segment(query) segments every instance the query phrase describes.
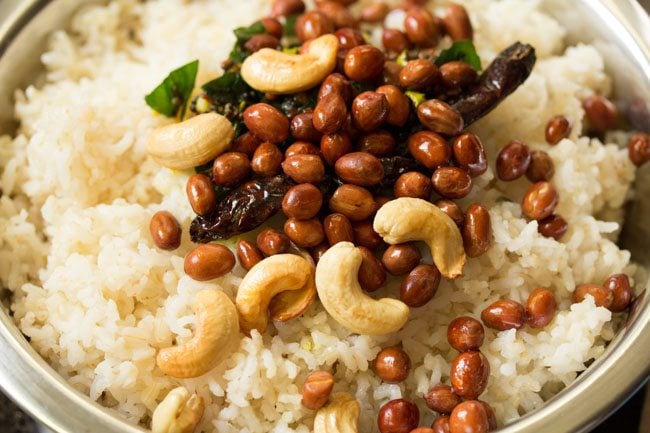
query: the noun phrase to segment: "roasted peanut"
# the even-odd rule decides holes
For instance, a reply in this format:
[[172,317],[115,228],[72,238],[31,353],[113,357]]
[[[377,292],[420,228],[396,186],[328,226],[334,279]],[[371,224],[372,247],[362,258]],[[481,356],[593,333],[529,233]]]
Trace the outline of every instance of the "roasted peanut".
[[[378,158],[390,155],[394,150],[396,146],[396,141],[392,134],[384,130],[380,130],[375,132],[365,134],[359,138],[357,146],[358,150],[362,152],[366,152]],[[382,168],[382,174],[383,172],[383,166]]]
[[377,129],[383,125],[387,119],[390,108],[386,96],[377,92],[367,91],[357,96],[353,101],[351,111],[355,127],[364,132],[369,132]]
[[457,93],[464,88],[474,83],[477,78],[477,72],[467,63],[460,61],[451,61],[440,66],[441,81],[448,93]]
[[486,357],[479,351],[467,351],[458,355],[452,363],[450,375],[451,383],[455,394],[465,399],[476,399],[486,389],[490,371],[489,363]]
[[434,47],[438,43],[439,35],[439,29],[433,15],[426,9],[422,7],[412,7],[407,10],[404,22],[404,26],[409,40],[414,44],[424,48]]
[[331,373],[324,371],[314,371],[308,375],[303,384],[301,389],[302,401],[302,405],[311,410],[318,410],[326,404],[334,385],[334,379]]
[[315,218],[304,220],[300,220],[293,218],[289,218],[284,225],[284,232],[298,248],[307,248],[314,247],[322,242],[325,237],[322,225],[319,219]]
[[346,105],[351,104],[353,90],[350,82],[342,75],[338,73],[334,73],[327,76],[321,85],[317,97],[318,101],[331,94],[335,94],[341,97]]
[[289,120],[284,114],[274,107],[265,103],[257,103],[247,108],[243,114],[243,119],[250,132],[259,139],[265,142],[276,143],[280,143],[286,140],[289,136]]
[[274,0],[271,10],[271,16],[275,17],[286,16],[302,13],[306,9],[304,2],[301,0]]
[[481,319],[485,326],[499,331],[503,331],[511,329],[520,329],[525,325],[526,313],[524,307],[518,302],[511,300],[498,300],[486,307],[481,313]]
[[373,367],[376,373],[384,382],[391,383],[398,383],[404,381],[408,376],[411,366],[411,362],[407,353],[402,349],[398,347],[388,347],[381,350],[374,360],[373,363]]
[[483,343],[485,334],[483,326],[478,320],[466,316],[462,316],[455,319],[448,325],[447,336],[448,341],[453,348],[461,352],[472,351],[478,351],[480,347]]
[[462,40],[473,40],[473,28],[466,9],[462,5],[451,3],[448,6],[445,14],[443,20],[446,33],[455,41]]
[[382,34],[382,43],[386,51],[389,52],[400,53],[410,48],[411,44],[405,32],[395,29],[385,28]]
[[345,53],[352,48],[366,44],[365,40],[362,33],[358,30],[354,28],[348,27],[343,28],[339,28],[335,33],[339,41],[340,52]]
[[266,257],[278,254],[286,253],[290,247],[290,239],[284,234],[279,232],[273,228],[269,228],[260,232],[257,237],[256,242],[258,247]]
[[489,422],[487,413],[484,406],[481,402],[474,400],[467,400],[455,407],[449,418],[449,427],[451,433],[487,433],[489,430]]
[[251,170],[251,166],[250,161],[245,154],[236,152],[227,152],[216,158],[213,164],[212,174],[214,182],[218,185],[228,187],[234,187],[239,185],[245,181],[250,176]]
[[366,219],[372,215],[376,208],[376,203],[371,193],[364,188],[354,185],[346,184],[339,187],[332,196],[329,202],[329,206],[332,211],[340,213],[346,216],[352,221],[360,221]]
[[639,167],[650,161],[650,134],[646,133],[637,133],[630,138],[627,144],[629,158],[633,164]]
[[522,200],[522,213],[528,218],[538,220],[542,220],[552,215],[559,201],[559,196],[556,189],[548,182],[537,182],[530,187],[525,194]]
[[291,134],[297,141],[312,142],[316,142],[320,141],[322,134],[313,126],[313,112],[305,112],[297,115],[292,119],[290,127]]
[[389,246],[382,256],[382,262],[387,271],[393,275],[398,276],[407,274],[417,266],[422,258],[419,250],[413,243],[406,243]]
[[465,215],[464,221],[462,225],[462,232],[463,242],[466,254],[470,257],[477,257],[485,253],[490,247],[492,243],[492,230],[489,212],[484,206],[476,204],[472,204],[468,209]]
[[582,105],[587,119],[592,129],[599,133],[603,133],[615,126],[618,116],[618,110],[612,102],[606,98],[600,95],[593,95],[586,98],[583,101]]
[[419,131],[408,138],[408,149],[415,159],[430,170],[435,170],[440,167],[448,164],[452,154],[452,150],[445,139],[437,133],[430,131]]
[[335,162],[335,173],[344,181],[351,184],[361,186],[373,186],[378,184],[384,178],[384,171],[383,166],[380,160],[371,154],[364,152],[353,152],[342,156]]
[[410,102],[408,98],[397,86],[388,84],[376,89],[376,92],[384,95],[388,101],[389,109],[389,114],[386,120],[388,124],[396,126],[403,126],[408,120],[410,112]]
[[375,2],[377,3],[372,3],[364,7],[361,11],[361,20],[365,22],[371,23],[375,23],[383,21],[386,16],[389,12],[389,6],[384,3],[380,2]]
[[299,154],[286,159],[281,165],[284,172],[286,174],[293,180],[298,183],[317,183],[321,181],[325,178],[325,169],[321,157],[314,155]]
[[441,414],[450,414],[453,410],[461,401],[461,400],[453,391],[449,385],[442,384],[438,384],[429,391],[424,396],[427,407]]
[[462,168],[454,167],[441,167],[436,170],[432,176],[432,183],[434,191],[441,196],[446,198],[457,199],[462,198],[468,195],[472,188],[472,180],[468,172]]
[[450,433],[449,416],[438,416],[434,421],[431,426],[432,430],[433,431],[429,433]]
[[377,48],[371,45],[362,45],[349,50],[345,58],[344,66],[344,70],[347,77],[354,81],[369,82],[375,80],[382,74],[385,60],[384,53]]
[[362,255],[362,261],[358,273],[358,279],[360,287],[366,292],[372,292],[377,290],[385,284],[387,277],[386,270],[382,264],[373,254],[371,250],[360,245],[358,248]]
[[335,165],[336,161],[344,155],[352,151],[352,141],[347,133],[336,133],[338,134],[324,135],[320,142],[320,150],[323,158],[328,165],[333,166]]
[[440,81],[440,73],[437,67],[430,60],[424,59],[417,59],[408,62],[401,71],[399,77],[400,81],[400,85],[404,88],[411,90],[426,90],[431,88]]
[[333,21],[321,11],[316,11],[312,10],[301,15],[296,19],[295,28],[296,34],[300,41],[304,42],[335,32],[335,26]]
[[465,216],[458,204],[451,200],[445,199],[440,199],[434,203],[437,207],[451,218],[455,222],[457,226],[462,227],[465,219]]
[[526,172],[526,176],[531,182],[548,181],[553,177],[555,170],[553,161],[545,151],[537,150],[531,151],[531,159],[530,164]]
[[417,308],[425,305],[433,298],[439,286],[441,278],[441,273],[435,266],[427,264],[422,264],[415,267],[404,279],[400,287],[400,300],[410,307]]
[[379,234],[374,231],[373,226],[373,222],[369,219],[364,221],[353,222],[354,243],[359,246],[365,247],[371,250],[375,250],[384,245],[383,240]]
[[199,215],[206,215],[212,212],[216,206],[217,200],[215,189],[209,177],[203,174],[195,174],[188,179],[186,186],[186,193],[190,204],[195,213]]
[[504,181],[512,181],[524,175],[529,167],[531,160],[530,150],[526,144],[520,141],[514,140],[502,148],[497,157],[496,166],[498,178]]
[[184,272],[193,279],[199,281],[208,281],[223,276],[232,270],[235,264],[235,259],[234,255],[229,249],[222,245],[214,244],[206,244],[198,246],[194,249],[185,257],[184,264]]
[[235,140],[231,149],[232,152],[244,153],[250,158],[252,158],[254,153],[257,148],[262,142],[251,133],[247,132],[240,136]]
[[436,99],[431,99],[421,104],[417,110],[418,118],[424,126],[432,131],[448,136],[454,136],[460,134],[464,128],[464,122],[462,116],[452,107],[443,101]]
[[544,288],[538,288],[532,291],[528,298],[526,306],[526,315],[528,325],[533,328],[542,328],[551,322],[555,314],[557,306],[553,293]]
[[158,211],[153,216],[150,222],[150,234],[155,244],[159,249],[172,251],[176,249],[180,246],[182,234],[182,229],[177,219],[168,211]]
[[255,244],[249,241],[245,240],[240,240],[237,244],[236,248],[238,257],[241,265],[244,269],[249,270],[256,264],[264,259],[263,253],[259,250]]
[[279,39],[269,34],[258,34],[253,36],[244,44],[244,48],[251,54],[256,52],[264,48],[275,49],[280,45]]
[[268,143],[262,143],[256,150],[251,161],[251,167],[254,173],[261,176],[272,176],[278,174],[281,169],[281,165],[283,158],[283,154],[276,144]]
[[609,308],[611,312],[621,312],[626,310],[632,301],[634,294],[632,290],[628,276],[625,274],[613,274],[608,277],[603,284],[604,288],[612,292],[613,296],[612,302]]
[[484,173],[487,169],[487,160],[485,151],[483,145],[480,140],[475,134],[469,133],[465,133],[456,138],[453,143],[453,155],[459,167],[467,171],[471,177],[475,177]]
[[581,303],[589,294],[593,298],[596,306],[609,309],[614,301],[614,292],[601,286],[594,284],[581,284],[574,290],[572,298],[574,303]]
[[354,242],[354,232],[349,219],[345,216],[339,213],[335,213],[327,216],[324,220],[323,225],[325,234],[330,245],[334,245],[339,242]]
[[550,119],[546,127],[545,136],[546,140],[549,144],[554,145],[560,142],[561,140],[569,137],[572,129],[572,125],[570,121],[566,116],[562,115],[557,115]]
[[335,28],[347,28],[354,27],[358,25],[356,20],[350,11],[343,5],[336,1],[322,0],[316,4],[317,9],[331,20]]
[[568,229],[568,224],[565,219],[558,215],[552,215],[539,221],[538,230],[539,233],[546,237],[554,238],[554,239],[559,241]]
[[321,209],[323,202],[323,197],[321,191],[316,187],[309,183],[304,183],[292,187],[284,196],[282,204],[282,209],[285,215],[290,218],[294,218],[300,220],[307,220],[315,217]]
[[405,399],[396,399],[388,402],[381,407],[378,416],[378,425],[380,433],[409,433],[419,425],[420,415],[417,405],[410,401]]
[[313,120],[314,127],[320,132],[324,134],[333,134],[342,129],[346,120],[348,112],[344,99],[338,94],[334,93],[330,93],[321,98],[314,109]]
[[395,197],[410,197],[428,200],[431,195],[432,189],[432,183],[429,177],[419,172],[408,172],[401,175],[394,184],[393,190]]

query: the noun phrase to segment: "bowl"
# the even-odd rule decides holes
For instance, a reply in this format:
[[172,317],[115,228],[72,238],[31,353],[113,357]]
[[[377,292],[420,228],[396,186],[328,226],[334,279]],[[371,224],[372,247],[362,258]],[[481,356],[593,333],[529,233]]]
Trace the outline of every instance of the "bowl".
[[[511,433],[535,432],[540,433],[580,432],[589,430],[605,418],[647,381],[650,370],[650,300],[644,291],[637,299],[623,328],[601,356],[569,386],[547,402],[545,406],[524,416],[500,431]],[[593,44],[605,57],[608,72],[614,79],[616,101],[620,108],[631,107],[629,113],[637,129],[650,129],[650,20],[636,0],[541,0],[542,7],[568,29],[568,43],[583,42]],[[112,411],[102,407],[74,389],[39,356],[15,325],[4,307],[0,313],[0,387],[31,415],[56,433],[79,433],[86,432],[127,433],[144,432],[142,428],[128,424]],[[38,79],[40,55],[44,50],[48,34],[65,26],[74,11],[87,2],[83,0],[2,0],[0,4],[0,133],[11,132],[16,126],[12,119],[13,93]],[[637,198],[629,204],[620,244],[631,251],[633,260],[650,269],[650,226],[646,223],[650,214],[650,169],[639,170],[636,182]]]

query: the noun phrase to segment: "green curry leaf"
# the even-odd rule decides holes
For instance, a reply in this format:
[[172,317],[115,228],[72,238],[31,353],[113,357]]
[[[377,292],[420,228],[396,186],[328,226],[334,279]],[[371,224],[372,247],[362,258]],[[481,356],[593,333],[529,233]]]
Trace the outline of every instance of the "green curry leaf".
[[181,110],[181,118],[184,113],[188,100],[192,93],[195,83],[199,65],[199,61],[195,60],[173,71],[164,79],[162,83],[158,86],[149,94],[145,96],[146,103],[154,110],[168,117],[175,117]]
[[462,61],[469,64],[474,69],[477,71],[481,71],[481,60],[472,41],[468,40],[455,41],[451,47],[442,51],[435,62],[437,66],[439,66],[452,61]]
[[249,55],[248,51],[246,50],[244,46],[246,42],[256,35],[266,33],[266,29],[263,24],[263,23],[259,21],[248,27],[240,27],[235,29],[234,33],[236,37],[236,41],[231,52],[230,53],[229,58],[234,64],[238,65],[242,63]]

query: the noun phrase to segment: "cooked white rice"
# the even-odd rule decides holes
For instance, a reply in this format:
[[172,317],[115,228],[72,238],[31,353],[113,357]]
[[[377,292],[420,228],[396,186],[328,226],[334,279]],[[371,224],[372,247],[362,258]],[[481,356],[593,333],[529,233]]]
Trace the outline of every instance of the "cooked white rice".
[[[162,374],[155,365],[156,350],[191,337],[194,318],[191,307],[194,293],[204,288],[217,288],[234,297],[242,272],[203,284],[184,276],[183,257],[192,247],[186,232],[193,215],[183,191],[188,174],[164,170],[147,158],[143,142],[152,129],[168,121],[147,108],[142,96],[175,67],[197,58],[201,59],[200,83],[216,75],[233,41],[230,28],[252,22],[269,8],[267,0],[148,1],[115,0],[105,7],[89,6],[75,16],[70,31],[54,33],[42,60],[46,73],[45,85],[16,92],[16,115],[21,124],[17,137],[0,137],[0,281],[14,293],[12,309],[19,327],[40,354],[76,387],[135,423],[144,422],[169,390],[181,384],[202,396],[208,405],[200,427],[203,432],[310,432],[313,412],[301,407],[299,389],[306,375],[315,368],[335,371],[336,389],[353,392],[362,406],[361,431],[375,432],[378,408],[390,399],[408,396],[419,403],[425,426],[434,416],[420,398],[431,386],[448,379],[450,364],[457,353],[446,343],[446,325],[458,315],[478,316],[483,308],[500,297],[524,301],[532,290],[541,286],[554,290],[561,310],[551,324],[542,330],[488,331],[483,349],[491,364],[491,373],[486,393],[481,397],[493,406],[502,425],[539,406],[586,368],[585,363],[601,354],[614,333],[610,311],[595,306],[591,298],[571,306],[570,295],[577,283],[600,282],[612,272],[635,273],[628,253],[614,244],[635,171],[623,148],[580,136],[583,116],[580,99],[593,92],[608,93],[611,87],[600,55],[592,46],[565,47],[563,29],[531,0],[463,1],[471,10],[478,48],[485,63],[516,39],[536,46],[539,62],[528,82],[492,113],[472,128],[481,137],[491,158],[491,168],[499,148],[515,137],[550,153],[557,168],[553,181],[561,196],[559,212],[571,225],[561,242],[538,235],[536,223],[522,218],[519,202],[528,183],[524,180],[506,184],[496,181],[492,168],[476,180],[477,187],[461,204],[478,201],[490,207],[495,245],[481,258],[469,260],[463,277],[451,283],[443,282],[432,303],[413,311],[405,329],[387,338],[352,335],[329,317],[317,301],[303,317],[242,339],[240,350],[208,374],[192,380],[177,380]],[[400,342],[413,360],[413,370],[404,384],[383,384],[368,366],[382,347]],[[156,249],[147,229],[152,214],[161,209],[173,211],[185,230],[182,246],[172,253]],[[575,124],[573,135],[553,148],[544,143],[544,123],[555,114],[565,114]]]

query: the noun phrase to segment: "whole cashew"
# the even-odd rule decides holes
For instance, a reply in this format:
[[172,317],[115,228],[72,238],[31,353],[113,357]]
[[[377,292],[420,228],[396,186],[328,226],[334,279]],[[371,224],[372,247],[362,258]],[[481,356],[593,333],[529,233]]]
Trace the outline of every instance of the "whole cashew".
[[461,276],[466,259],[461,233],[453,220],[432,203],[421,199],[413,198],[399,198],[388,202],[381,207],[375,216],[373,228],[388,244],[396,244],[420,240],[425,241],[430,248],[433,261],[445,277],[452,279]]
[[273,297],[282,292],[303,290],[308,293],[314,284],[313,270],[309,262],[303,258],[292,254],[277,254],[269,257],[258,263],[250,269],[240,284],[235,301],[240,320],[240,325],[243,332],[249,334],[251,330],[255,329],[262,333],[267,328],[269,303]]
[[314,420],[314,433],[358,433],[358,421],[360,413],[360,405],[349,393],[339,392],[331,395],[329,404],[318,410]]
[[375,300],[364,294],[359,284],[357,274],[362,261],[362,254],[351,242],[339,242],[327,250],[319,260],[316,270],[316,285],[319,297],[326,311],[338,322],[352,332],[368,335],[385,335],[399,330],[407,321],[409,314],[409,307],[400,301],[395,299],[386,298]]
[[290,54],[268,48],[262,49],[248,57],[241,66],[241,76],[249,86],[261,92],[277,94],[291,94],[307,90],[316,86],[328,75],[333,71],[336,65],[339,45],[337,36],[329,34],[317,38],[309,42],[306,52],[298,55]]
[[237,348],[240,341],[238,315],[234,304],[226,294],[217,290],[202,290],[195,296],[194,309],[196,316],[196,328],[193,338],[184,344],[160,350],[156,359],[158,367],[167,375],[178,378],[191,378],[200,376],[208,372],[223,360],[230,356]]
[[202,398],[195,394],[190,395],[187,389],[183,387],[178,387],[169,392],[165,398],[155,409],[152,416],[151,427],[152,433],[192,433],[203,416],[204,408],[204,403]]
[[230,121],[220,114],[211,112],[197,115],[182,122],[163,126],[153,131],[149,136],[146,143],[147,150],[154,160],[164,167],[181,170],[192,168],[210,162],[229,148],[234,136],[234,130]]

